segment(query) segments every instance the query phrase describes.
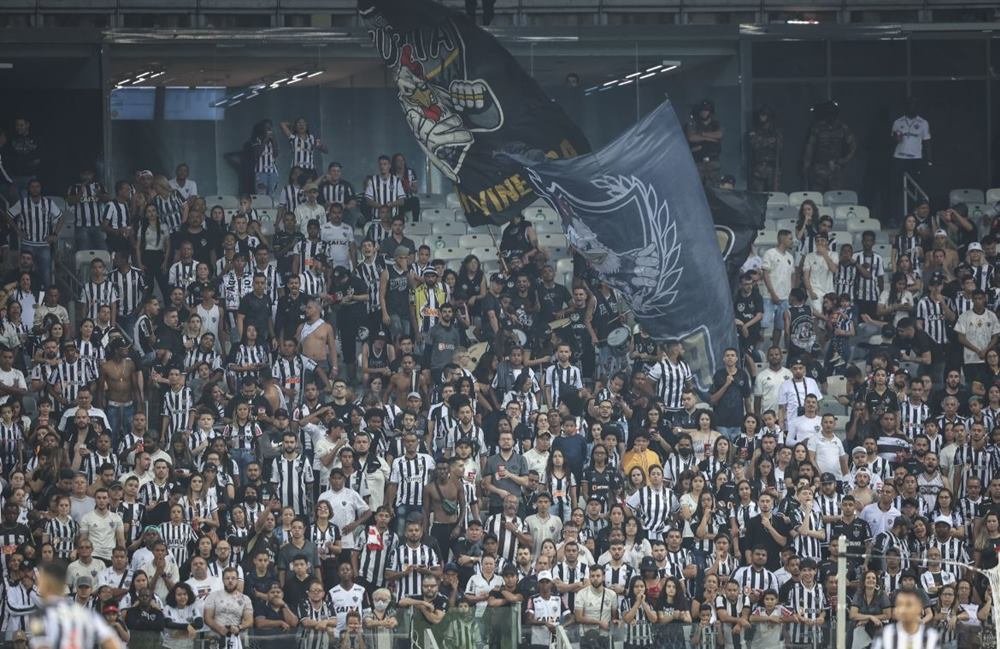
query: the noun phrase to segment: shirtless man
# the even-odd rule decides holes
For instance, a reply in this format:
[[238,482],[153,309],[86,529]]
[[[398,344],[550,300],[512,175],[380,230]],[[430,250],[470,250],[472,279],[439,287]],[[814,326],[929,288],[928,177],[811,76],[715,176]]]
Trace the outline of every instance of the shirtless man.
[[109,343],[107,351],[107,360],[101,363],[99,377],[97,383],[97,400],[104,405],[104,409],[110,421],[113,447],[116,448],[126,426],[131,424],[137,405],[144,403],[143,390],[143,375],[128,354],[129,343],[118,337]]
[[403,404],[411,392],[419,392],[421,386],[420,377],[421,371],[413,354],[404,354],[401,360],[400,367],[396,373],[392,374],[389,380],[389,393],[390,397],[396,404]]
[[[321,307],[318,300],[312,299],[306,303],[305,310],[306,320],[299,328],[296,336],[302,346],[302,353],[306,356],[315,361],[318,367],[323,369],[331,379],[337,375],[337,369],[336,334],[332,326],[321,318]],[[333,384],[328,384],[329,388]]]
[[[430,530],[430,534],[437,542],[439,548],[450,548],[454,540],[459,537],[462,531],[461,522],[465,520],[466,501],[464,488],[461,483],[462,470],[457,462],[454,466],[449,462],[441,462],[434,467],[434,478],[424,489],[424,528]],[[431,525],[431,515],[433,515],[433,525]],[[442,560],[447,561],[447,555]],[[447,554],[445,549],[442,554]]]

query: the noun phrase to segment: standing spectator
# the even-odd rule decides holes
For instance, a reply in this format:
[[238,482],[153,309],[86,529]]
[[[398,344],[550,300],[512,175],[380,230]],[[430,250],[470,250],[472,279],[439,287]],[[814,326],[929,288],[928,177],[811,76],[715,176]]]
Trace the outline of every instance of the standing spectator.
[[43,289],[50,285],[52,277],[52,246],[56,241],[63,224],[62,212],[52,199],[42,195],[42,186],[40,180],[32,179],[26,182],[27,194],[9,207],[8,212],[18,229],[21,249],[32,253],[37,268],[40,275],[41,286],[36,289]]
[[895,145],[892,157],[892,176],[887,184],[891,191],[893,211],[890,215],[890,222],[896,222],[902,215],[901,195],[898,189],[902,180],[903,174],[909,174],[915,181],[922,182],[923,171],[932,165],[931,154],[931,134],[928,121],[919,114],[916,98],[908,97],[905,102],[904,114],[894,121],[891,128],[891,134]]
[[435,589],[437,585],[437,576],[441,574],[441,567],[437,552],[422,542],[423,536],[423,527],[420,521],[420,515],[415,513],[412,518],[405,521],[405,541],[397,546],[384,573],[387,580],[396,582],[400,599],[400,607],[405,599],[415,597],[426,590],[426,582],[432,582]]
[[609,635],[612,620],[617,620],[619,616],[619,608],[618,595],[613,591],[605,586],[604,573],[604,567],[595,564],[589,567],[589,584],[577,593],[574,602],[574,620],[581,628],[581,645],[585,643],[589,647],[598,647],[604,644]]
[[[67,192],[67,203],[73,207],[74,213],[74,233],[77,250],[90,250],[103,249],[105,244],[100,227],[103,214],[101,203],[109,199],[103,186],[95,180],[94,170],[89,167],[85,167],[81,170],[79,182],[71,186]],[[127,218],[127,205],[119,203],[120,209],[124,209]]]
[[739,366],[740,359],[738,350],[729,347],[723,354],[723,367],[716,371],[710,391],[709,400],[714,407],[714,415],[718,431],[732,441],[740,434],[740,427],[745,413],[751,409],[750,399],[752,391],[752,382],[746,371]]
[[396,153],[392,156],[391,165],[391,170],[393,175],[399,179],[402,185],[405,197],[399,213],[410,213],[414,222],[419,221],[420,213],[420,205],[418,181],[417,177],[413,170],[408,166],[405,156],[401,153]]
[[42,162],[42,151],[39,143],[32,131],[31,121],[24,117],[17,117],[14,121],[14,133],[9,142],[9,149],[12,154],[8,169],[17,191],[13,198],[23,195],[31,180],[36,178],[43,173]]
[[392,173],[390,157],[381,154],[378,158],[378,173],[368,178],[364,190],[365,206],[367,207],[369,220],[381,214],[380,209],[385,208],[389,210],[389,216],[397,216],[399,208],[405,204],[406,193],[400,178]]
[[781,157],[783,146],[783,132],[775,125],[774,112],[770,106],[764,105],[755,110],[752,128],[748,135],[750,154],[748,188],[754,192],[774,192],[779,190],[782,161]]
[[188,201],[194,197],[198,196],[198,192],[197,183],[189,178],[189,166],[183,162],[178,164],[175,170],[175,177],[169,181],[169,186],[177,192],[183,200]]
[[975,289],[972,295],[972,308],[962,313],[958,318],[954,328],[959,342],[963,347],[963,369],[966,384],[971,387],[978,383],[984,389],[993,382],[989,378],[985,359],[988,351],[995,348],[1000,338],[1000,323],[995,312],[986,309],[987,295],[982,289]]
[[280,128],[292,147],[293,164],[303,170],[313,171],[313,177],[315,177],[316,164],[315,151],[327,152],[328,148],[319,137],[309,132],[308,121],[303,117],[297,117],[293,123],[285,122],[280,122]]
[[712,101],[705,99],[695,106],[691,112],[690,119],[685,126],[685,134],[696,164],[700,179],[706,187],[715,187],[719,185],[721,163],[719,159],[722,151],[723,130],[715,115],[715,108]]
[[246,148],[250,180],[253,194],[272,196],[276,191],[278,184],[278,172],[276,164],[278,153],[271,120],[265,119],[255,124],[249,141]]
[[846,166],[854,157],[857,147],[856,139],[852,131],[839,117],[839,106],[836,101],[831,100],[813,106],[811,110],[815,119],[809,130],[803,162],[803,174],[808,190],[823,192],[844,187]]
[[422,516],[423,502],[423,493],[426,485],[429,481],[435,466],[435,461],[430,455],[418,452],[419,446],[417,435],[413,433],[403,434],[404,452],[402,456],[393,459],[386,500],[394,509],[397,520],[397,532],[401,535],[409,526],[406,522],[411,514],[418,513]]
[[[223,590],[211,593],[204,602],[204,619],[206,626],[210,629],[220,638],[230,638],[239,636],[253,626],[254,620],[254,612],[253,605],[249,597],[237,589],[239,578],[237,568],[227,568],[223,574]],[[280,586],[278,590],[280,596]]]
[[136,592],[136,603],[128,608],[124,616],[125,624],[129,632],[130,638],[129,647],[137,649],[156,649],[162,646],[162,634],[166,626],[166,619],[159,607],[153,605],[153,594],[147,587]]

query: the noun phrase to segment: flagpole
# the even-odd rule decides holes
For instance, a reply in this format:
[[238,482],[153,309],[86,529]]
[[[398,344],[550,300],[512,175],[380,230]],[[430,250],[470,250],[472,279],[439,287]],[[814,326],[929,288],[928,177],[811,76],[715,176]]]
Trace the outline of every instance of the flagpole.
[[846,649],[846,639],[847,635],[846,618],[847,561],[847,536],[841,535],[836,540],[838,548],[837,569],[837,615],[835,632],[837,636],[836,641],[836,649]]

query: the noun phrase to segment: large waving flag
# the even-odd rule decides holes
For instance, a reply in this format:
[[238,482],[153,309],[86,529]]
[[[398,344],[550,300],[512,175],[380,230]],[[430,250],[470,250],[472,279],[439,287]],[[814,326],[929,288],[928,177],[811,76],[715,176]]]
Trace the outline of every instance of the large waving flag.
[[378,55],[389,69],[398,90],[398,100],[417,141],[434,165],[455,184],[469,224],[502,223],[537,199],[524,177],[520,166],[508,158],[500,159],[498,154],[511,151],[550,158],[568,158],[591,150],[582,132],[519,65],[512,55],[490,34],[479,28],[467,17],[430,0],[358,0],[359,11],[366,24]]
[[679,339],[684,342],[685,356],[702,386],[708,385],[726,347],[736,347],[732,294],[716,228],[685,137],[670,102],[666,102],[600,151],[566,160],[527,161],[528,177],[536,192],[559,213],[570,244],[585,257],[598,274],[630,302],[636,320],[657,340]]

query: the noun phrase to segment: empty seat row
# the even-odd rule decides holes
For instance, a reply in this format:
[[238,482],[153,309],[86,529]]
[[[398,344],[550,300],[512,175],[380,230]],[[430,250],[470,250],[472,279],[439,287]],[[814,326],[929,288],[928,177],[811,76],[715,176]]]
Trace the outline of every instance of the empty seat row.
[[768,197],[768,206],[777,205],[791,206],[796,209],[806,200],[811,200],[819,206],[833,206],[858,203],[858,194],[851,190],[831,190],[824,193],[812,191],[798,191],[789,193],[779,192],[769,192]]

